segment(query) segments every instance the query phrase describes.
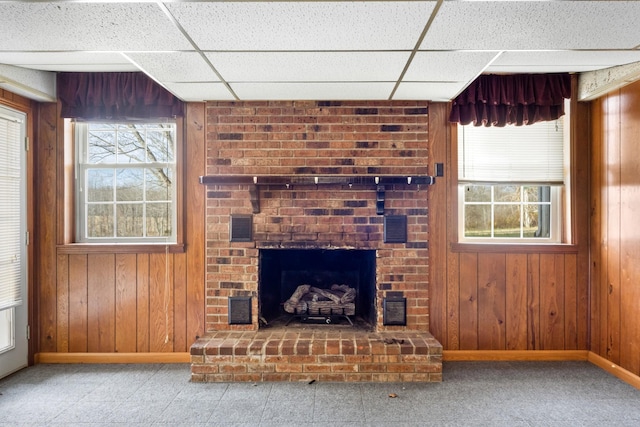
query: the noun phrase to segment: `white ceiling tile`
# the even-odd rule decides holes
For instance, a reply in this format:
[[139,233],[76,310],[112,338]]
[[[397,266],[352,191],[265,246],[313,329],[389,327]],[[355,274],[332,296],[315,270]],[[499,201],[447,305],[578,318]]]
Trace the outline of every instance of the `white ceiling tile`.
[[376,83],[360,82],[342,83],[338,82],[330,83],[309,83],[296,82],[292,83],[231,83],[230,85],[240,99],[245,100],[351,100],[374,99],[387,99],[393,89],[394,83]]
[[410,52],[250,52],[208,52],[206,55],[225,80],[231,82],[280,82],[284,81],[301,82],[307,82],[328,81],[332,82],[361,81],[395,81],[399,78],[403,68],[409,57]]
[[468,2],[446,1],[442,5],[420,48],[433,50],[446,49],[529,50],[538,49],[627,49],[640,45],[640,27],[637,23],[640,18],[640,2],[628,1],[547,1],[525,2],[498,1],[494,2]]
[[165,83],[164,86],[172,93],[183,101],[187,101],[195,102],[211,100],[235,100],[233,94],[227,89],[223,83],[211,82],[209,83],[202,82],[198,83]]
[[0,26],[2,33],[11,37],[0,37],[0,50],[23,50],[27,51],[42,50],[142,51],[159,49],[166,50],[192,50],[192,46],[156,3],[91,3],[47,2],[22,3],[16,2],[0,2]]
[[[388,99],[436,5],[436,1],[209,1],[205,2],[105,1],[4,2],[0,0],[0,32],[11,37],[0,37],[0,66],[12,66],[31,71],[136,71],[140,68],[184,100],[201,101],[209,99],[232,100],[235,96],[219,81],[220,76],[230,83],[241,99]],[[481,72],[492,73],[582,72],[640,61],[640,51],[632,49],[640,45],[640,1],[453,1],[445,0],[394,95],[394,99],[449,100]],[[167,9],[188,34],[184,35],[166,13]],[[196,49],[203,50],[220,75],[216,73]],[[38,81],[31,78],[36,93]]]
[[448,82],[457,81],[468,81],[478,76],[499,53],[494,51],[480,52],[428,52],[422,51],[416,53],[404,77],[403,81],[429,81],[433,82],[440,81]]
[[34,100],[45,102],[56,101],[56,74],[51,72],[42,71],[23,68],[10,65],[0,64],[0,87]]
[[138,52],[125,54],[146,72],[153,76],[157,80],[169,82],[203,82],[220,81],[216,74],[199,53],[193,52]]
[[[38,70],[42,70],[60,72],[138,72],[142,71],[130,63],[128,64],[52,64],[48,65],[46,64],[37,67]],[[35,67],[26,67],[30,69]]]
[[452,99],[465,88],[467,82],[444,82],[440,83],[424,82],[407,82],[405,83],[400,83],[393,97],[394,100],[417,100],[440,101],[447,101]]
[[413,49],[435,6],[436,1],[382,1],[356,2],[195,2],[167,3],[167,7],[200,48],[204,50],[381,50]]
[[121,72],[140,71],[139,69],[119,53],[109,52],[0,52],[0,63],[9,64],[27,68],[49,71],[70,71],[79,72],[102,71],[117,71]]
[[578,65],[569,67],[565,65],[558,65],[548,64],[544,65],[536,64],[535,65],[505,66],[501,66],[489,67],[486,71],[487,74],[513,74],[520,73],[529,74],[552,73],[581,72],[592,71],[597,69],[608,68],[604,66],[582,66]]
[[510,51],[502,53],[499,57],[486,71],[491,72],[530,73],[541,72],[583,72],[640,61],[640,51],[546,51],[524,52]]

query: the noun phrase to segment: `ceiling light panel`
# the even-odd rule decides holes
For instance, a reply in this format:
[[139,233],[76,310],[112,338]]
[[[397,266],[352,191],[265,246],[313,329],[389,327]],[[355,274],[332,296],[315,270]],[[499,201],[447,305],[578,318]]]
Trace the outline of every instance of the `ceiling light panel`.
[[514,2],[510,1],[484,2],[459,2],[445,1],[442,5],[419,49],[475,49],[498,50],[580,49],[627,49],[640,45],[640,27],[637,23],[640,18],[640,2],[626,1],[601,2],[593,1]]
[[200,2],[166,3],[167,7],[181,25],[190,35],[201,50],[231,50],[379,50],[413,49],[437,2],[404,1],[374,2]]
[[371,83],[367,82],[333,83],[319,83],[295,82],[293,83],[230,83],[231,87],[241,100],[355,100],[378,99],[387,99],[394,87],[394,83]]
[[0,38],[0,50],[9,50],[40,51],[44,50],[137,51],[157,50],[160,45],[165,50],[186,50],[194,48],[156,3],[101,3],[39,2],[35,3],[0,2],[0,27],[3,33],[12,36]]
[[156,79],[161,81],[174,82],[208,82],[220,80],[212,69],[199,53],[191,52],[138,52],[125,54],[130,58],[144,70]]
[[225,80],[231,82],[261,82],[304,81],[308,82],[319,81],[396,81],[399,77],[405,64],[409,57],[410,52],[226,52],[207,52],[206,55]]
[[499,53],[495,51],[481,52],[429,52],[421,51],[416,53],[404,77],[403,81],[429,81],[433,82],[438,81],[468,81],[473,79],[479,74],[494,60]]
[[224,85],[223,83],[211,82],[202,82],[198,83],[165,83],[164,86],[172,93],[183,101],[192,102],[200,102],[210,100],[235,100],[234,96],[231,93]]

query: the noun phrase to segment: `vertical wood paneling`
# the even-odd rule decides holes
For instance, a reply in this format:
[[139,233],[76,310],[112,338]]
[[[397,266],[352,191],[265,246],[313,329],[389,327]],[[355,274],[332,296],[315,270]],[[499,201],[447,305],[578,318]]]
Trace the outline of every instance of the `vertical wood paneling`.
[[460,277],[459,281],[460,293],[460,350],[474,350],[478,349],[478,256],[474,253],[460,253]]
[[565,326],[564,337],[564,349],[571,350],[577,349],[578,334],[577,327],[577,310],[578,306],[577,295],[577,256],[573,254],[568,254],[564,256],[564,282],[562,285],[564,289],[564,312]]
[[[592,212],[589,197],[591,193],[590,167],[591,149],[591,103],[577,101],[575,96],[571,101],[571,115],[579,119],[570,121],[572,144],[571,184],[572,192],[579,196],[572,198],[574,216],[573,229],[578,251],[576,255],[576,281],[575,285],[576,297],[576,349],[589,349],[590,336],[590,297],[589,293],[590,269],[590,257],[589,253],[590,241],[589,225]],[[577,92],[578,76],[573,75],[572,84]]]
[[[32,277],[34,301],[33,305],[38,323],[33,325],[32,352],[111,352],[188,351],[190,345],[204,333],[204,285],[205,187],[199,184],[198,177],[206,174],[206,125],[204,103],[187,103],[184,124],[181,185],[183,201],[183,222],[179,225],[185,229],[185,253],[169,256],[170,276],[165,280],[165,254],[131,253],[129,247],[122,253],[96,253],[90,249],[82,254],[80,247],[71,249],[60,246],[73,241],[73,213],[70,209],[74,182],[69,180],[72,154],[64,144],[65,130],[56,103],[38,104],[34,112],[33,158],[29,171],[33,173],[29,186],[34,194],[32,227],[34,268]],[[25,102],[30,109],[30,101],[16,96],[16,102]],[[165,344],[166,330],[170,339]],[[11,94],[3,92],[0,97]]]
[[[460,289],[459,285],[460,271],[460,257],[456,254],[447,257],[447,273],[446,290],[441,291],[446,293],[446,305],[447,313],[446,322],[447,340],[442,342],[443,347],[452,350],[460,350]],[[436,268],[431,264],[432,268]],[[432,308],[435,305],[431,304]]]
[[601,222],[601,226],[599,230],[601,234],[601,241],[599,244],[601,248],[600,265],[600,316],[600,341],[601,355],[608,358],[609,356],[608,329],[609,325],[608,321],[609,299],[609,284],[608,273],[609,265],[608,261],[609,255],[609,228],[608,224],[609,212],[608,208],[609,198],[609,183],[607,163],[608,163],[608,147],[609,143],[614,144],[618,141],[609,141],[609,126],[615,126],[615,122],[614,118],[618,116],[619,111],[611,111],[609,104],[609,96],[606,96],[602,106],[602,157],[603,169],[600,177],[601,203],[600,208]]
[[526,254],[506,254],[505,302],[506,314],[505,319],[506,323],[505,327],[506,331],[506,350],[527,350],[527,258]]
[[173,351],[180,352],[184,352],[188,350],[188,346],[193,342],[187,342],[186,331],[186,308],[187,304],[186,283],[186,254],[176,254],[173,256],[174,262],[174,297],[173,314],[174,323],[173,327],[174,333],[174,344]]
[[620,288],[620,356],[619,363],[627,369],[635,373],[640,372],[640,284],[638,280],[640,276],[640,231],[637,225],[640,214],[640,147],[638,147],[638,138],[640,131],[640,90],[623,90],[621,98],[621,127],[620,136],[621,144],[620,155],[621,163],[620,167],[621,211],[620,221],[622,232],[620,243],[620,263],[621,267]]
[[84,352],[88,351],[88,297],[87,278],[88,276],[87,255],[69,255],[69,300],[70,304],[69,317],[69,352]]
[[590,270],[591,274],[590,279],[591,284],[590,289],[590,349],[600,355],[604,355],[601,339],[601,325],[605,323],[601,321],[602,311],[602,279],[601,275],[603,254],[602,233],[603,228],[602,213],[602,193],[604,186],[602,182],[603,150],[603,130],[602,123],[603,119],[602,100],[592,102],[591,133],[592,137],[591,144],[591,173],[590,177],[591,187],[591,209],[590,240],[589,244],[591,257]]
[[205,307],[204,285],[205,281],[205,242],[205,188],[199,184],[199,176],[206,174],[206,134],[205,103],[187,103],[185,122],[186,128],[185,193],[185,233],[188,240],[186,289],[187,295],[186,320],[186,342],[188,346],[204,333]]
[[527,257],[527,282],[528,308],[527,325],[528,350],[541,350],[540,307],[540,254],[529,254]]
[[57,318],[58,322],[56,338],[57,336],[57,345],[56,347],[58,352],[69,352],[69,271],[68,256],[64,255],[58,255],[57,266]]
[[594,214],[591,224],[592,286],[591,314],[592,328],[592,350],[636,375],[640,375],[640,285],[640,269],[638,262],[640,258],[640,241],[637,224],[640,204],[640,147],[637,143],[640,130],[640,82],[635,82],[592,102],[592,129],[594,137],[592,141],[592,203]]
[[137,352],[150,352],[150,320],[149,316],[150,312],[149,287],[149,254],[137,254],[137,285],[136,289],[137,315]]
[[[429,210],[429,230],[430,286],[429,290],[430,294],[429,325],[430,332],[439,340],[443,341],[452,335],[448,331],[449,327],[457,328],[456,324],[448,324],[448,310],[450,302],[447,292],[447,257],[447,199],[447,181],[443,180],[436,185],[429,188],[427,195],[429,205],[438,208]],[[449,126],[447,122],[448,105],[443,103],[429,105],[429,114],[428,118],[429,128],[429,162],[431,170],[435,170],[435,163],[446,163],[447,137],[447,130]],[[450,173],[449,168],[444,173]],[[453,342],[458,342],[456,337]],[[453,335],[457,336],[457,330]]]
[[135,352],[137,347],[136,338],[137,323],[136,314],[136,290],[137,283],[136,254],[115,254],[115,352]]
[[505,320],[506,316],[505,263],[505,254],[501,253],[478,254],[478,348],[482,350],[497,349],[504,349],[506,345]]
[[173,324],[173,259],[171,254],[164,254],[150,254],[149,261],[149,325],[150,341],[149,348],[151,352],[168,352],[173,351],[173,341],[174,337]]
[[88,338],[88,352],[114,352],[115,347],[115,254],[90,254],[88,258],[88,269],[89,273],[87,278],[88,300],[88,328],[90,332]]
[[542,337],[541,346],[541,350],[564,349],[564,344],[564,255],[542,254],[540,258],[540,326]]
[[[493,350],[542,350],[587,349],[589,344],[589,204],[590,152],[589,148],[591,108],[573,101],[571,108],[571,172],[569,209],[571,213],[572,247],[540,247],[539,253],[524,246],[520,253],[517,246],[503,249],[497,245],[469,245],[457,243],[457,179],[457,154],[455,148],[455,128],[451,127],[444,153],[446,160],[444,183],[440,181],[430,191],[440,196],[438,205],[430,199],[430,219],[434,218],[434,212],[447,217],[430,223],[430,234],[446,238],[446,247],[442,248],[430,239],[430,255],[437,255],[430,263],[431,271],[446,271],[445,288],[440,287],[432,280],[431,290],[432,300],[430,315],[437,317],[432,322],[447,323],[434,329],[446,350],[488,349]],[[446,306],[445,317],[438,319],[444,310]],[[572,84],[576,88],[577,81],[574,77]],[[443,256],[438,250],[446,252]]]
[[608,358],[615,363],[619,363],[620,349],[620,247],[621,231],[620,216],[621,212],[620,199],[621,184],[620,171],[620,128],[619,124],[620,116],[620,96],[609,96],[607,108],[607,136],[607,149],[606,153],[607,171],[607,201],[606,205],[607,211],[607,278],[608,282],[607,319],[608,328],[607,333],[607,347]]
[[35,250],[38,266],[35,280],[37,284],[38,302],[38,311],[40,339],[39,351],[56,352],[57,306],[56,265],[57,259],[56,248],[56,206],[57,198],[55,185],[57,176],[56,154],[58,150],[57,131],[58,116],[57,111],[57,104],[51,103],[39,104],[38,112],[37,137],[38,151],[35,157],[35,178],[36,182],[35,201],[35,221],[37,225],[37,237],[33,240],[37,243]]

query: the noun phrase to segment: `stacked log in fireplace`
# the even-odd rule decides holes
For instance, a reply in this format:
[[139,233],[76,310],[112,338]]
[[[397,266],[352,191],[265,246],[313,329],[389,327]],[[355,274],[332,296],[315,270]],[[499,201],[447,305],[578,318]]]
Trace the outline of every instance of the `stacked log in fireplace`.
[[292,295],[284,304],[284,310],[292,315],[287,324],[293,320],[298,319],[304,322],[313,322],[332,323],[335,319],[342,318],[346,319],[351,324],[353,324],[349,316],[355,316],[355,309],[356,289],[350,287],[344,284],[333,284],[329,289],[319,288],[307,284],[303,284],[298,286]]

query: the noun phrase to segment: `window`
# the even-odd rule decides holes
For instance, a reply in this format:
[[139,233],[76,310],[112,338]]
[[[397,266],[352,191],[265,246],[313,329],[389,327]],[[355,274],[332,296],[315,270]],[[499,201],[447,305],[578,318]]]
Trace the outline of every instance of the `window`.
[[562,208],[565,189],[565,145],[564,117],[554,121],[540,122],[528,126],[476,127],[470,125],[458,127],[458,174],[459,238],[460,242],[515,243],[561,243],[563,221]]
[[143,123],[77,122],[75,126],[77,153],[77,240],[83,242],[138,243],[176,243],[176,123]]

